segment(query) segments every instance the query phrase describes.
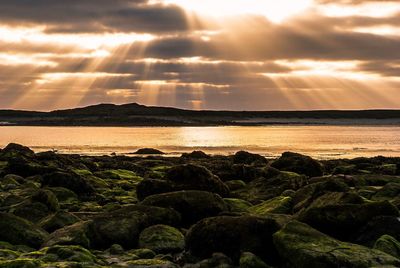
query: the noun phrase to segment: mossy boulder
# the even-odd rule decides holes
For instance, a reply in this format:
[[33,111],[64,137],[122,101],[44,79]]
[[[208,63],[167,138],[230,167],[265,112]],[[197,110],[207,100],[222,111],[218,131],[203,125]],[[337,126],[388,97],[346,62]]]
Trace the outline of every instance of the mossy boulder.
[[373,247],[375,241],[379,239],[382,235],[389,235],[395,238],[396,240],[400,241],[400,222],[398,216],[379,216],[372,219],[366,224],[356,232],[353,234],[352,239],[355,243],[364,245],[369,247]]
[[238,151],[233,157],[233,163],[236,164],[267,164],[268,162],[266,158],[258,154],[255,154],[244,151]]
[[74,245],[56,245],[46,249],[46,254],[53,254],[57,255],[59,260],[60,260],[83,263],[92,263],[96,261],[96,257],[88,250],[80,246]]
[[39,226],[48,232],[51,233],[66,226],[74,224],[80,221],[80,219],[76,216],[75,215],[65,211],[59,211],[41,220],[38,224],[38,226]]
[[380,201],[387,200],[389,201],[394,199],[400,195],[400,183],[388,183],[381,189],[377,191],[375,195],[373,195],[371,199],[375,201]]
[[173,209],[180,213],[182,217],[182,223],[187,226],[192,224],[204,218],[215,216],[224,211],[227,211],[227,207],[222,198],[218,195],[213,193],[200,191],[179,191],[177,192],[173,192],[149,196],[140,203],[142,205],[164,207]]
[[233,191],[245,188],[246,187],[246,183],[244,181],[240,180],[232,180],[230,181],[226,181],[225,183],[228,187],[230,191]]
[[376,242],[374,246],[374,249],[376,249],[386,253],[394,257],[399,258],[400,258],[400,242],[398,241],[393,237],[389,235],[383,235],[383,236],[379,238]]
[[179,252],[183,250],[185,245],[185,239],[182,233],[177,229],[173,227],[165,225],[155,225],[145,229],[140,233],[139,240],[139,248],[145,248],[150,249],[157,253],[168,253]]
[[16,245],[26,245],[37,249],[41,245],[48,235],[48,233],[42,229],[23,219],[14,215],[0,212],[0,240]]
[[272,241],[272,234],[279,230],[279,226],[276,221],[272,219],[249,216],[234,217],[228,216],[220,216],[202,220],[191,227],[186,236],[186,248],[194,255],[202,258],[206,258],[217,252],[221,252],[237,261],[240,259],[241,252],[248,251],[274,263],[275,250]]
[[229,189],[226,184],[221,181],[218,177],[212,174],[209,170],[204,167],[191,164],[184,165],[180,165],[172,168],[167,172],[166,177],[167,181],[173,184],[173,187],[176,191],[181,190],[195,190],[206,191],[216,193],[222,196],[227,196],[229,193]]
[[385,266],[398,267],[400,264],[400,260],[378,250],[369,249],[369,248],[354,244],[339,241],[324,234],[303,223],[292,221],[286,225],[283,229],[274,234],[274,243],[281,257],[282,261],[286,263],[289,267],[309,268],[336,267],[358,267],[362,268],[373,267],[381,267]]
[[20,204],[11,210],[10,211],[15,215],[25,219],[33,223],[37,223],[38,222],[52,213],[46,205],[40,202],[28,202],[30,201]]
[[289,171],[297,173],[306,175],[310,177],[315,177],[323,175],[323,168],[321,163],[315,160],[308,156],[290,152],[284,152],[282,156],[271,164],[271,166],[280,170],[285,171]]
[[50,247],[56,245],[79,245],[86,248],[89,248],[91,244],[88,236],[89,232],[89,228],[92,223],[91,221],[81,221],[69,226],[64,227],[55,231],[51,233],[43,244],[43,247]]
[[166,260],[154,259],[138,259],[140,260],[135,260],[126,262],[126,267],[131,268],[178,268],[178,266],[171,262]]
[[34,157],[35,153],[28,147],[18,144],[14,143],[10,143],[4,148],[0,151],[0,158],[4,159],[11,158],[18,156]]
[[249,208],[253,205],[247,201],[241,199],[229,198],[224,198],[224,202],[226,203],[227,207],[230,212],[239,213],[247,213],[249,212]]
[[56,196],[52,191],[48,190],[40,189],[31,197],[31,200],[34,202],[39,202],[45,204],[48,208],[49,210],[54,212],[58,211],[60,207],[59,204],[58,200]]
[[250,252],[243,252],[241,255],[239,263],[239,268],[271,268],[271,266],[267,265],[262,259]]
[[232,196],[240,198],[256,204],[276,197],[281,195],[284,191],[289,190],[297,190],[307,185],[308,181],[304,175],[300,175],[296,173],[290,172],[281,172],[273,168],[270,168],[263,177],[260,177],[254,180],[249,183],[243,188],[236,191],[232,192]]
[[143,213],[147,215],[147,221],[148,225],[153,225],[162,224],[176,227],[180,225],[181,221],[181,216],[178,212],[171,208],[167,208],[154,206],[136,205],[128,205],[116,210],[120,213],[128,214],[134,211]]
[[374,202],[362,204],[346,204],[330,205],[319,207],[311,207],[301,213],[298,218],[302,222],[306,223],[320,231],[339,239],[345,240],[358,231],[362,226],[366,224],[375,217],[380,216],[393,216],[397,217],[399,215],[399,211],[393,205],[386,201],[382,202]]
[[248,211],[252,214],[260,216],[264,216],[271,213],[278,214],[291,214],[292,209],[293,205],[293,201],[291,197],[286,197],[280,196],[263,202],[257,205],[253,206],[248,209]]
[[68,189],[79,195],[79,194],[83,195],[87,195],[95,192],[94,188],[81,176],[75,173],[57,172],[48,174],[44,175],[42,181],[43,185],[51,187],[63,187]]
[[165,193],[169,192],[173,192],[175,188],[174,187],[171,183],[165,180],[155,179],[145,179],[139,183],[136,189],[137,198],[142,201],[143,200],[147,197],[152,195]]
[[52,188],[48,188],[48,190],[54,193],[58,200],[60,204],[70,204],[79,202],[79,199],[77,194],[70,190],[66,188],[62,187],[50,187]]

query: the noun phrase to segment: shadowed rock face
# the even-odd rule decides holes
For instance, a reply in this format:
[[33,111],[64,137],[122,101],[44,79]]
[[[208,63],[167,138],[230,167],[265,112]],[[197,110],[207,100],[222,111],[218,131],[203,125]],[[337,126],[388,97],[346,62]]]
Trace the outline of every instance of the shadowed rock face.
[[[395,170],[400,162],[398,158],[362,158],[351,160],[335,160],[317,161],[302,155],[287,153],[277,160],[268,162],[261,156],[241,151],[234,156],[207,156],[197,152],[181,157],[145,156],[141,157],[60,155],[54,152],[36,153],[23,146],[13,144],[0,151],[0,267],[133,267],[171,267],[175,268],[224,267],[264,268],[275,267],[399,267],[400,235],[399,209],[400,205],[399,188],[400,178]],[[335,174],[343,170],[347,175]],[[323,166],[325,174],[321,176]]]

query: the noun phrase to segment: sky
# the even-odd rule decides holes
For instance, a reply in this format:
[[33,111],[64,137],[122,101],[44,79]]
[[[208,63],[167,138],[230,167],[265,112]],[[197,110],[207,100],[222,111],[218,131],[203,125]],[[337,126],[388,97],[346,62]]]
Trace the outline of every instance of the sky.
[[101,103],[136,103],[189,109],[236,110],[310,110],[333,109],[400,109],[400,0],[394,0],[200,0],[0,0],[0,109],[49,110],[77,107]]

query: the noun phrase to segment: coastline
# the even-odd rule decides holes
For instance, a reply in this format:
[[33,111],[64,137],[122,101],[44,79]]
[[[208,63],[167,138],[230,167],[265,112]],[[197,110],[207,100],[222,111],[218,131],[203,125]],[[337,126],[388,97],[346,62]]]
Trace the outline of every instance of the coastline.
[[160,151],[149,148],[138,150],[136,155],[89,156],[51,152],[36,153],[26,147],[14,143],[0,150],[0,236],[1,246],[9,253],[0,259],[0,265],[31,265],[28,267],[54,267],[84,265],[91,267],[157,267],[180,268],[213,267],[217,265],[225,267],[308,267],[315,264],[330,266],[346,263],[347,267],[400,266],[400,257],[385,247],[386,243],[399,243],[400,235],[399,209],[400,205],[400,158],[378,157],[319,161],[307,156],[295,153],[285,153],[275,159],[267,159],[260,155],[241,151],[229,156],[210,155],[197,151],[176,157],[165,157]]

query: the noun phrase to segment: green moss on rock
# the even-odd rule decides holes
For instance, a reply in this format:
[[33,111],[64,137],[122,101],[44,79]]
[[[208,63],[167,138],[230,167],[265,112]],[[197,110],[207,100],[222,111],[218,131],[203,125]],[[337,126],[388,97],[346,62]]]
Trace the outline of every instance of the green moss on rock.
[[145,248],[150,249],[157,253],[165,253],[178,252],[183,250],[185,245],[184,237],[182,233],[177,229],[173,227],[165,225],[155,225],[145,229],[140,233],[139,240],[139,248]]

